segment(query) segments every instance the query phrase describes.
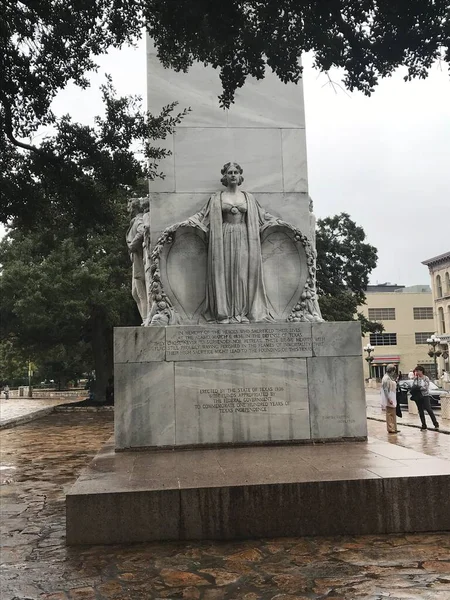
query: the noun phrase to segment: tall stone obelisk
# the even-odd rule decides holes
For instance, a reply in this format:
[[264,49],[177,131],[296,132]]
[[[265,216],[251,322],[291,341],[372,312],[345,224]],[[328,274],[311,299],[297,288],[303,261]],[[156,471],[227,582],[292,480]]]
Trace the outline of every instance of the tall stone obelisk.
[[149,41],[147,51],[148,83],[148,110],[157,115],[162,107],[175,101],[179,102],[178,109],[191,107],[191,112],[161,145],[173,153],[159,165],[166,179],[150,182],[150,215],[152,244],[156,241],[164,229],[175,221],[181,221],[196,212],[206,201],[211,193],[220,188],[220,167],[228,161],[235,161],[244,167],[245,189],[255,194],[259,202],[274,215],[295,225],[308,237],[312,237],[308,191],[303,84],[284,84],[270,71],[262,82],[249,77],[243,88],[237,91],[235,104],[228,110],[220,109],[218,97],[222,90],[218,72],[195,63],[186,74],[163,68],[152,45]]

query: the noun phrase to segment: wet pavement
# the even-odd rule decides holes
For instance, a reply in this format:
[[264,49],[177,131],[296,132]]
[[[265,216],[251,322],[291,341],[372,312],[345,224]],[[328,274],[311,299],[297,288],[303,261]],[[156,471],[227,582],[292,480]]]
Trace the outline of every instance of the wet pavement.
[[[123,546],[105,546],[70,548],[65,547],[65,493],[75,481],[81,470],[113,433],[113,416],[111,412],[87,413],[53,413],[41,419],[1,432],[1,531],[2,545],[1,600],[154,600],[165,598],[193,600],[325,600],[349,600],[362,598],[372,600],[448,600],[450,596],[450,533],[405,535],[299,538],[234,542],[154,543]],[[414,428],[400,426],[400,434],[388,436],[384,423],[369,421],[369,436],[434,456],[450,459],[450,436],[433,431],[423,432]]]
[[37,399],[29,398],[0,398],[0,429],[7,428],[31,421],[51,413],[58,406],[77,402],[81,400],[83,396],[78,397],[66,398],[41,398]]
[[[366,396],[367,416],[371,419],[385,422],[385,413],[381,410],[380,403],[380,394],[378,390],[366,389]],[[398,426],[399,425],[418,428],[420,429],[421,425],[419,414],[409,414],[407,405],[401,405],[402,417],[397,419]],[[433,408],[440,427],[440,432],[446,434],[450,435],[450,419],[442,419],[441,411],[440,408]],[[434,429],[429,415],[425,413],[426,421],[430,429]]]

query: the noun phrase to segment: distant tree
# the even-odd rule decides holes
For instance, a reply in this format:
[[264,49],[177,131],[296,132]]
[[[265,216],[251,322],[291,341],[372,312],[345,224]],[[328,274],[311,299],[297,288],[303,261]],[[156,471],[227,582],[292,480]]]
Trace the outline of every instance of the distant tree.
[[99,399],[103,398],[108,379],[112,374],[112,328],[116,325],[129,325],[136,322],[135,306],[130,293],[130,263],[124,240],[124,234],[128,221],[122,198],[111,204],[115,210],[115,217],[110,230],[84,233],[74,228],[59,228],[57,222],[32,232],[13,229],[0,243],[0,262],[2,266],[0,312],[0,333],[2,338],[14,334],[15,347],[25,352],[41,365],[41,373],[66,385],[68,379],[80,376],[82,372],[95,369],[97,386],[96,392]]
[[3,336],[0,340],[0,386],[7,384],[12,385],[13,381],[23,379],[27,376],[28,366],[28,358],[20,350],[18,346],[17,341],[13,335]]
[[369,332],[383,331],[383,326],[379,323],[369,321],[362,313],[358,313],[357,308],[365,303],[365,295],[371,271],[377,266],[377,252],[376,248],[365,242],[366,235],[362,227],[356,225],[345,212],[332,217],[318,220],[316,233],[317,261],[317,283],[319,295],[319,302],[323,317],[330,321],[349,321],[357,318],[361,323],[363,333]]

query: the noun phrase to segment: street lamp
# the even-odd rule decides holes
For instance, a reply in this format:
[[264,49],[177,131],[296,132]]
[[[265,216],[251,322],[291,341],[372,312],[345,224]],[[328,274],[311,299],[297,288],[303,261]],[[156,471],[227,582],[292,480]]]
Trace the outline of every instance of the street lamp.
[[435,378],[437,379],[438,375],[437,366],[437,357],[441,356],[442,352],[435,348],[441,343],[441,339],[434,334],[429,338],[427,339],[427,343],[431,346],[427,354],[434,359],[434,364]]
[[366,353],[367,353],[367,357],[364,359],[367,361],[369,369],[369,379],[372,379],[372,363],[374,359],[374,357],[370,355],[374,352],[374,347],[369,343],[363,348]]

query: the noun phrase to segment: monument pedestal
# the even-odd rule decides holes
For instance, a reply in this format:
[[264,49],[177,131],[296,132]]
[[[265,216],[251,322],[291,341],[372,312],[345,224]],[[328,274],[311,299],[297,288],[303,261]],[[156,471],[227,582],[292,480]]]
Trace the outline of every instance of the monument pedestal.
[[[159,540],[240,539],[288,536],[381,534],[399,532],[442,531],[450,529],[448,502],[450,491],[450,462],[421,454],[394,444],[377,440],[367,442],[205,449],[115,452],[112,439],[86,469],[66,497],[67,543],[71,545],[128,543]],[[417,499],[425,497],[427,501],[427,511]]]
[[[450,513],[446,507],[450,488],[450,463],[378,440],[347,443],[367,438],[359,323],[275,324],[126,328],[115,330],[115,435],[81,475],[66,497],[67,544],[109,544],[160,540],[233,539],[285,536],[379,534],[394,532],[433,531],[450,530]],[[415,499],[426,496],[429,510],[425,511]]]
[[128,450],[140,448],[184,447],[204,445],[233,445],[305,442],[366,438],[367,432],[360,327],[356,322],[336,323],[267,323],[226,325],[119,328],[115,329],[115,450]]

